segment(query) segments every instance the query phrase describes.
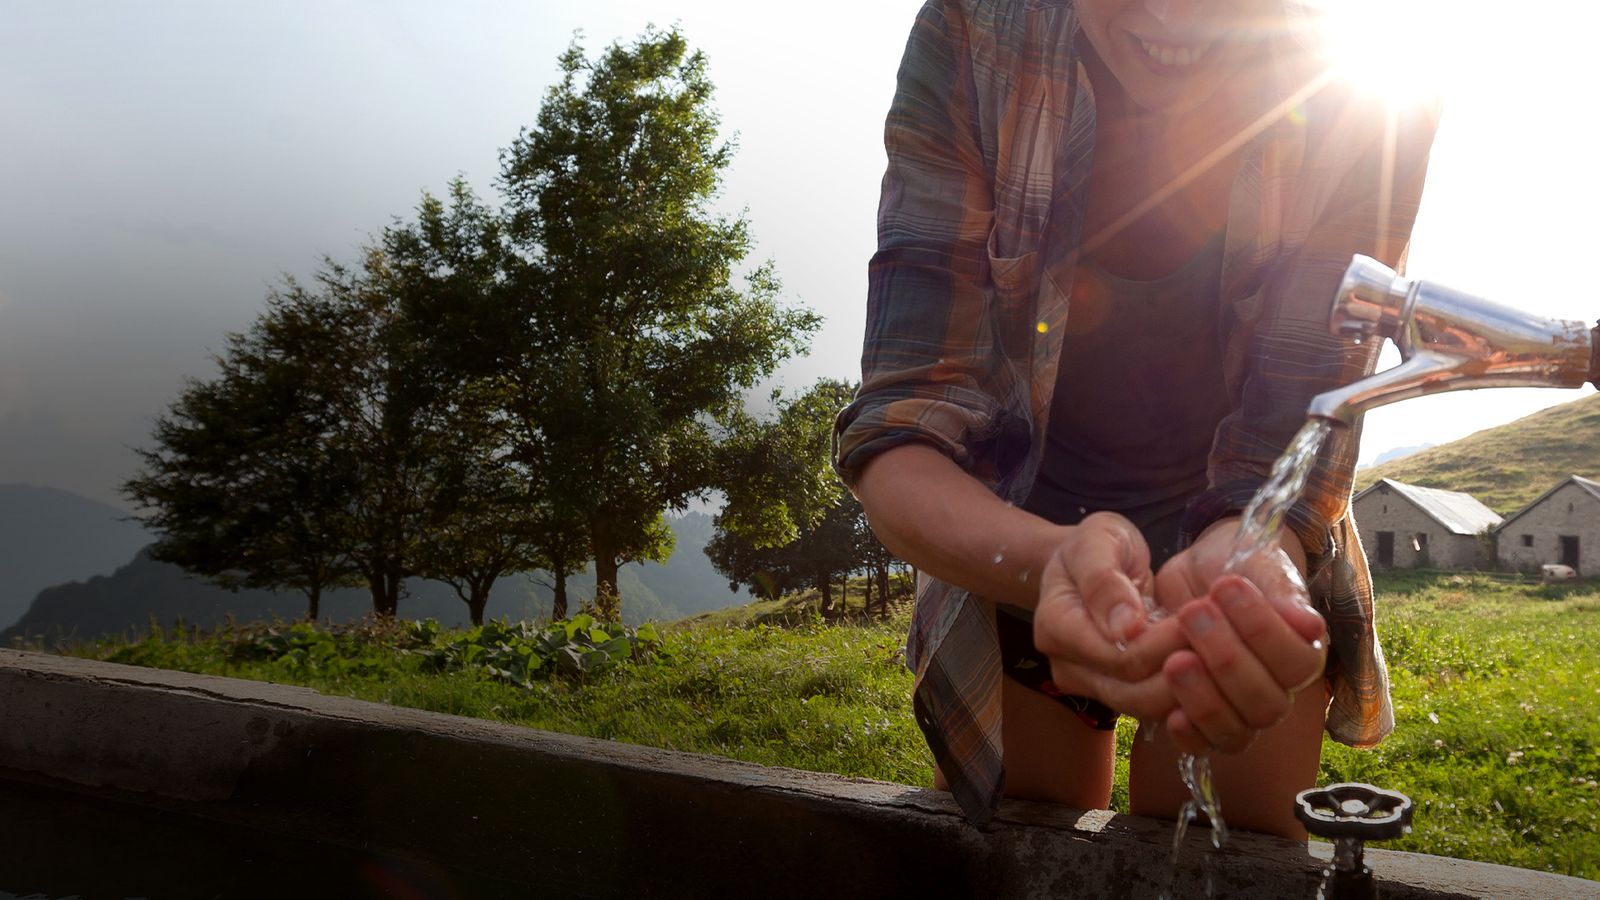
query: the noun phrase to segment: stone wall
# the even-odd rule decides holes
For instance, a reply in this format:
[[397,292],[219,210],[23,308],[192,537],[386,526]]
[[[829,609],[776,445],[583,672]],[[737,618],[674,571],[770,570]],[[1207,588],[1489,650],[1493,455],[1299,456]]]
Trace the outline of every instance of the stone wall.
[[[162,811],[163,821],[215,822],[222,833],[244,828],[324,846],[411,860],[442,877],[465,873],[501,888],[449,896],[631,898],[874,898],[898,896],[969,898],[1186,897],[1315,897],[1328,848],[1238,832],[1222,854],[1207,853],[1204,833],[1192,832],[1173,881],[1170,822],[1018,801],[1003,802],[990,830],[980,832],[963,819],[947,794],[920,788],[762,766],[557,734],[319,694],[307,689],[0,650],[0,800],[39,790]],[[1388,899],[1595,897],[1600,884],[1548,873],[1369,848],[1366,857]],[[27,860],[8,855],[7,864],[91,868],[101,858],[90,818],[32,843]]]
[[1585,576],[1600,575],[1600,500],[1570,480],[1505,524],[1498,530],[1498,552],[1501,563],[1509,568],[1536,570],[1543,564],[1562,562],[1561,536],[1577,536],[1579,544],[1579,574]]

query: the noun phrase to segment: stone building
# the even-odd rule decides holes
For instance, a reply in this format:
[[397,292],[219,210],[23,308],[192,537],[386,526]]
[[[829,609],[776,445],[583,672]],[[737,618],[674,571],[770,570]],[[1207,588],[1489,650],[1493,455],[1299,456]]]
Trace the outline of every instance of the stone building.
[[1369,564],[1376,568],[1475,568],[1490,565],[1489,532],[1502,521],[1499,515],[1468,494],[1411,485],[1384,478],[1353,497],[1353,509]]
[[1572,474],[1503,522],[1497,530],[1498,559],[1506,567],[1527,570],[1537,569],[1544,564],[1562,564],[1570,566],[1583,576],[1600,575],[1600,483]]

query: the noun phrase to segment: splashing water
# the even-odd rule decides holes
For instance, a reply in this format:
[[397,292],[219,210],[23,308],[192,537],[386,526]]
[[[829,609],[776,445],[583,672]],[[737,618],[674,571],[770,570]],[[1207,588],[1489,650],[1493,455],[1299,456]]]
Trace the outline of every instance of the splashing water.
[[1276,541],[1284,516],[1300,497],[1316,457],[1333,426],[1325,419],[1310,419],[1297,433],[1284,453],[1275,463],[1268,481],[1258,490],[1247,507],[1229,559],[1224,568],[1224,573],[1232,573],[1253,557],[1268,551]]
[[[1332,428],[1331,422],[1321,419],[1310,419],[1297,433],[1282,456],[1275,462],[1269,479],[1255,494],[1244,512],[1239,530],[1224,568],[1224,574],[1238,573],[1249,560],[1270,550],[1277,540],[1284,516],[1300,497],[1317,455]],[[1175,864],[1189,825],[1199,813],[1204,813],[1211,824],[1213,847],[1220,849],[1227,839],[1227,831],[1213,783],[1210,759],[1204,755],[1183,754],[1178,761],[1179,773],[1191,796],[1179,812],[1173,843],[1173,860]]]

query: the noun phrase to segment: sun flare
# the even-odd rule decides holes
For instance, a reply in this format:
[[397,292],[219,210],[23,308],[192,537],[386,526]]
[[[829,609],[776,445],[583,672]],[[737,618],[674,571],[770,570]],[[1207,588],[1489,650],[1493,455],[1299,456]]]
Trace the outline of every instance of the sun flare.
[[1442,97],[1458,84],[1473,59],[1484,60],[1478,53],[1492,18],[1478,0],[1449,3],[1439,0],[1290,0],[1301,4],[1304,14],[1316,28],[1335,75],[1400,106]]

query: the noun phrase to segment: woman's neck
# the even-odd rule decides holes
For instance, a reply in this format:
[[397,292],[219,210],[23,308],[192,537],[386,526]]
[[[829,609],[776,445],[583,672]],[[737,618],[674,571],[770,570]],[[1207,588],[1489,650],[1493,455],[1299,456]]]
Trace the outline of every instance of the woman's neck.
[[1096,140],[1081,250],[1114,275],[1143,280],[1164,276],[1182,265],[1224,229],[1231,186],[1243,156],[1243,147],[1225,148],[1254,118],[1260,99],[1243,97],[1233,85],[1186,110],[1158,113],[1134,107],[1105,66],[1090,52],[1085,54],[1085,66],[1095,94]]

